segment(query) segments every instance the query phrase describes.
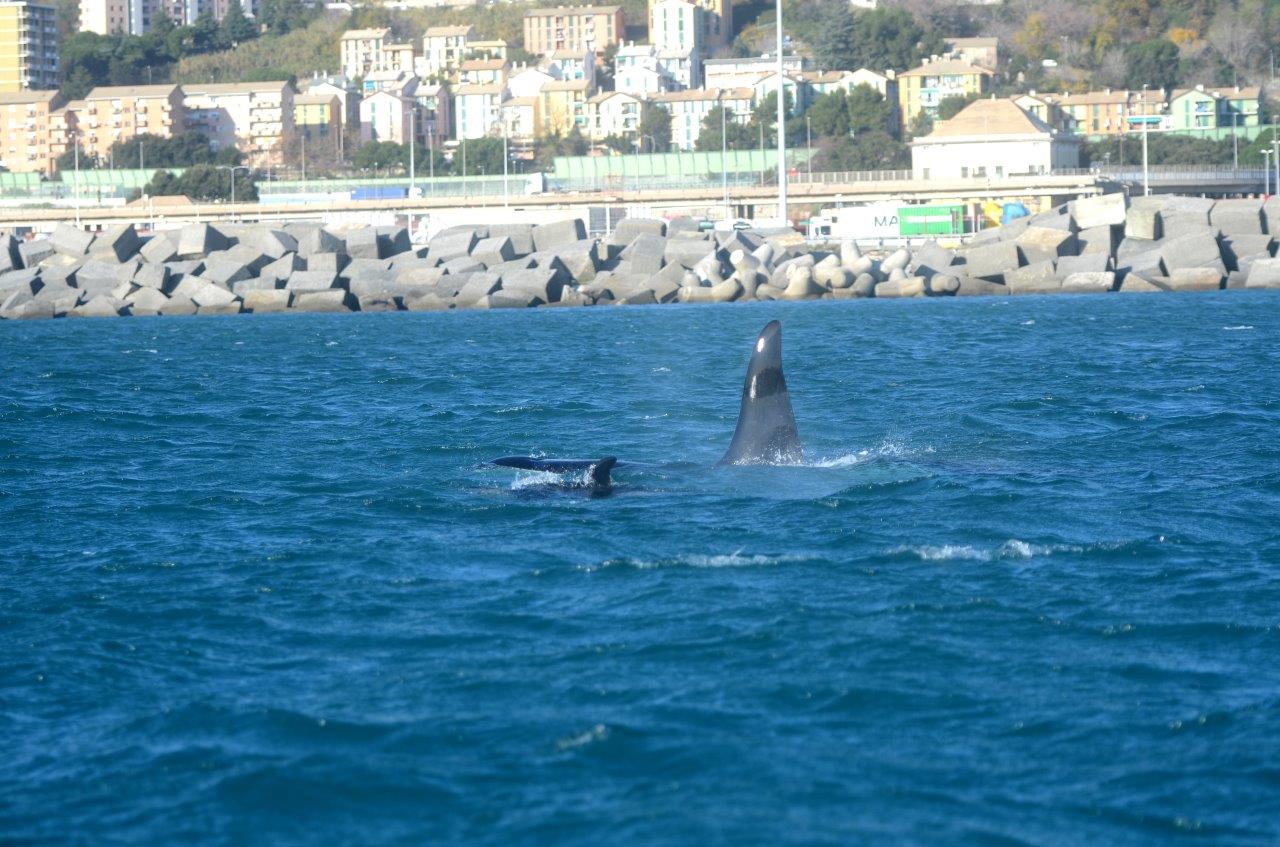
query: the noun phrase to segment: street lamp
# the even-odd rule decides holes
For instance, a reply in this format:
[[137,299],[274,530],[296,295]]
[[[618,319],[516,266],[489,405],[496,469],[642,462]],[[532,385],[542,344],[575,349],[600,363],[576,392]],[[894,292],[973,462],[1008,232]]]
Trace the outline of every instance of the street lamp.
[[776,0],[776,38],[778,83],[777,98],[777,122],[778,160],[777,164],[779,189],[779,216],[782,221],[788,221],[787,202],[785,116],[785,77],[782,5],[782,0]]
[[807,113],[805,117],[806,125],[807,151],[808,156],[807,163],[809,182],[812,182],[812,141],[811,118]]
[[1270,158],[1273,151],[1264,149],[1262,152],[1264,159],[1264,196],[1269,196],[1271,192],[1270,179]]
[[228,170],[230,173],[230,202],[232,207],[231,214],[233,220],[235,215],[234,209],[235,203],[235,175],[238,170],[243,170],[247,173],[251,171],[250,167],[238,165],[236,166],[216,166],[220,170]]
[[730,218],[728,169],[727,160],[727,108],[721,94],[721,123],[722,145],[722,157],[721,162],[724,198],[724,213],[726,221]]

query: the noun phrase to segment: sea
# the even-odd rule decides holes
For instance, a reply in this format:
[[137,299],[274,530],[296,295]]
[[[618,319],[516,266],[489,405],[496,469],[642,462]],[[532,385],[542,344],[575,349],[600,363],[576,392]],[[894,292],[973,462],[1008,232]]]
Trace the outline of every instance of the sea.
[[[783,845],[1274,845],[1280,842],[1280,300],[1269,292],[845,302],[473,312],[47,321],[0,324],[0,844]],[[786,376],[806,456],[797,467],[715,467],[733,434],[747,360],[758,331],[781,320]],[[613,497],[594,498],[573,479],[491,468],[489,459],[507,455],[620,459]]]

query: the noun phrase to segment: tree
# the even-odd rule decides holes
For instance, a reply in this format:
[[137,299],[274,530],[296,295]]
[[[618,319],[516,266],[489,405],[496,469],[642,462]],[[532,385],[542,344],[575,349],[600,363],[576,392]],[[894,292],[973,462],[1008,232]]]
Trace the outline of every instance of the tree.
[[[717,107],[709,112],[703,120],[696,144],[697,151],[713,152],[722,150],[726,147],[731,150],[740,150],[751,149],[754,145],[753,136],[749,128],[736,120],[725,107]],[[723,143],[721,134],[722,122],[725,131]]]
[[257,28],[245,16],[241,7],[239,0],[230,0],[227,10],[218,29],[216,43],[224,49],[232,48],[241,43],[257,37],[258,33]]
[[1146,86],[1155,89],[1173,88],[1180,80],[1180,55],[1177,45],[1165,39],[1152,39],[1126,48],[1125,55],[1127,68],[1126,85],[1133,89],[1140,89]]
[[647,136],[651,152],[666,152],[670,149],[672,140],[672,125],[670,113],[661,107],[651,103],[645,103],[642,108],[640,116],[639,127],[641,150],[644,150]]
[[904,70],[917,66],[924,57],[942,52],[944,44],[940,35],[919,25],[907,10],[895,7],[879,7],[872,10],[861,10],[855,13],[855,37],[851,48],[850,61],[852,67],[865,67],[877,70],[891,69]]
[[358,149],[352,159],[353,166],[358,169],[371,171],[386,170],[399,164],[406,159],[406,152],[402,145],[389,141],[369,141]]
[[82,147],[78,147],[78,161],[77,157],[77,147],[73,147],[59,155],[55,164],[58,171],[73,171],[77,166],[82,170],[94,169],[100,167],[101,163],[94,155],[86,151]]
[[[504,141],[500,138],[487,136],[483,138],[465,141],[465,169],[460,171],[466,175],[503,174]],[[455,154],[453,163],[456,171],[462,166],[463,152],[459,149]]]
[[820,142],[813,161],[814,170],[845,171],[905,169],[910,166],[910,155],[906,146],[882,131],[874,131],[852,138],[827,138]]
[[234,147],[214,151],[209,139],[201,132],[189,131],[170,138],[149,134],[145,134],[113,143],[111,150],[112,159],[122,167],[183,168],[199,164],[237,165],[243,161],[243,155]]
[[856,20],[848,3],[838,3],[825,8],[822,14],[822,23],[815,35],[812,47],[815,59],[820,67],[829,70],[857,70],[855,62],[856,47],[858,34]]
[[917,138],[929,135],[933,130],[934,120],[926,111],[919,111],[910,121],[907,129],[907,133],[910,138]]
[[229,200],[232,193],[232,180],[234,179],[234,194],[237,202],[258,200],[257,187],[252,173],[241,169],[230,171],[210,165],[195,165],[179,176],[168,170],[158,170],[144,192],[153,196],[185,196],[198,201]]
[[950,95],[940,100],[937,107],[937,120],[948,120],[954,117],[969,105],[977,100],[980,95],[974,91],[966,95]]

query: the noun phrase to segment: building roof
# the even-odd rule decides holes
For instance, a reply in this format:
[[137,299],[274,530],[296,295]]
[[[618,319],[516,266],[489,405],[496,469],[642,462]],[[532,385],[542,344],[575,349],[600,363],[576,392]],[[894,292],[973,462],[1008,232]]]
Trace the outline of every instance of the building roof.
[[202,95],[235,95],[262,92],[279,92],[290,86],[288,81],[274,81],[231,83],[214,83],[184,84],[182,88],[184,93]]
[[425,37],[440,37],[461,36],[466,35],[474,31],[474,27],[466,24],[461,26],[440,26],[430,27],[425,30]]
[[561,50],[556,50],[546,55],[546,59],[554,61],[568,60],[581,61],[585,61],[587,51]]
[[15,92],[0,93],[0,105],[10,105],[29,104],[51,102],[59,96],[59,90],[32,90]]
[[341,40],[385,39],[391,31],[389,28],[372,28],[368,29],[360,29],[348,30],[342,35]]
[[956,59],[938,59],[901,73],[898,77],[949,75],[993,75],[993,71]]
[[459,97],[471,95],[500,95],[504,93],[504,86],[497,84],[463,84],[458,87],[455,95]]
[[116,86],[103,86],[93,88],[84,99],[88,100],[134,98],[159,97],[169,97],[179,86],[175,84],[162,84],[160,85]]
[[1256,100],[1261,98],[1261,90],[1258,86],[1238,87],[1219,87],[1197,86],[1193,88],[1174,89],[1170,93],[1170,101],[1190,94],[1201,93],[1215,98],[1228,99]]
[[538,102],[538,98],[534,97],[520,97],[516,98],[510,98],[503,102],[503,107],[535,107]]
[[626,92],[616,91],[607,91],[599,93],[588,99],[588,102],[597,104],[602,103],[612,98],[620,97],[639,102],[641,98]]
[[551,8],[530,9],[525,12],[524,18],[536,17],[563,16],[568,14],[581,15],[612,15],[620,11],[620,6],[579,6],[569,7],[559,6]]
[[308,94],[306,95],[298,95],[294,100],[295,106],[319,105],[327,105],[332,106],[333,103],[340,102],[338,97],[333,94],[326,95],[322,94]]
[[957,48],[998,48],[999,43],[999,39],[995,37],[950,37],[944,39],[945,43],[950,46]]
[[555,80],[544,85],[542,90],[545,92],[566,91],[587,91],[589,87],[589,80],[581,79],[583,80]]
[[506,67],[506,62],[501,59],[471,59],[462,62],[460,68],[463,71],[476,70],[501,70]]
[[926,139],[957,137],[986,137],[1004,135],[1054,134],[1053,128],[1007,99],[983,99],[970,104],[954,117],[937,123],[933,131]]
[[1125,90],[1112,90],[1108,89],[1078,93],[1064,93],[1049,102],[1056,102],[1063,106],[1082,105],[1125,104],[1129,102],[1133,92]]

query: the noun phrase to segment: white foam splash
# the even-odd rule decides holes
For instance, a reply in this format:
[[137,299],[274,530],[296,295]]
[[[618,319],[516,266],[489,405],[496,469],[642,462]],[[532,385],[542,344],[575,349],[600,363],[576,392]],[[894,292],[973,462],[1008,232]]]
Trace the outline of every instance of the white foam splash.
[[1064,544],[1037,545],[1017,539],[1011,539],[994,548],[983,548],[970,545],[935,545],[901,546],[888,551],[892,555],[912,554],[923,561],[965,561],[988,562],[999,560],[1025,560],[1053,555],[1059,553],[1081,553],[1086,549],[1078,545]]
[[581,734],[558,740],[557,746],[561,751],[565,751],[579,748],[608,739],[610,735],[610,729],[605,724],[598,724]]
[[1223,331],[1250,331],[1255,329],[1255,327],[1251,325],[1239,325],[1235,326],[1224,326]]
[[911,448],[898,442],[887,440],[874,448],[860,450],[828,458],[822,458],[806,463],[806,466],[820,468],[843,468],[854,467],[880,458],[905,458],[921,454],[930,454],[934,452],[933,447]]
[[703,568],[734,568],[767,567],[793,562],[804,561],[803,557],[790,555],[776,556],[757,554],[746,554],[741,550],[726,554],[684,554],[664,559],[650,560],[640,560],[627,558],[606,560],[598,565],[585,566],[582,570],[589,573],[612,567],[629,567],[638,570],[651,570],[676,567]]

